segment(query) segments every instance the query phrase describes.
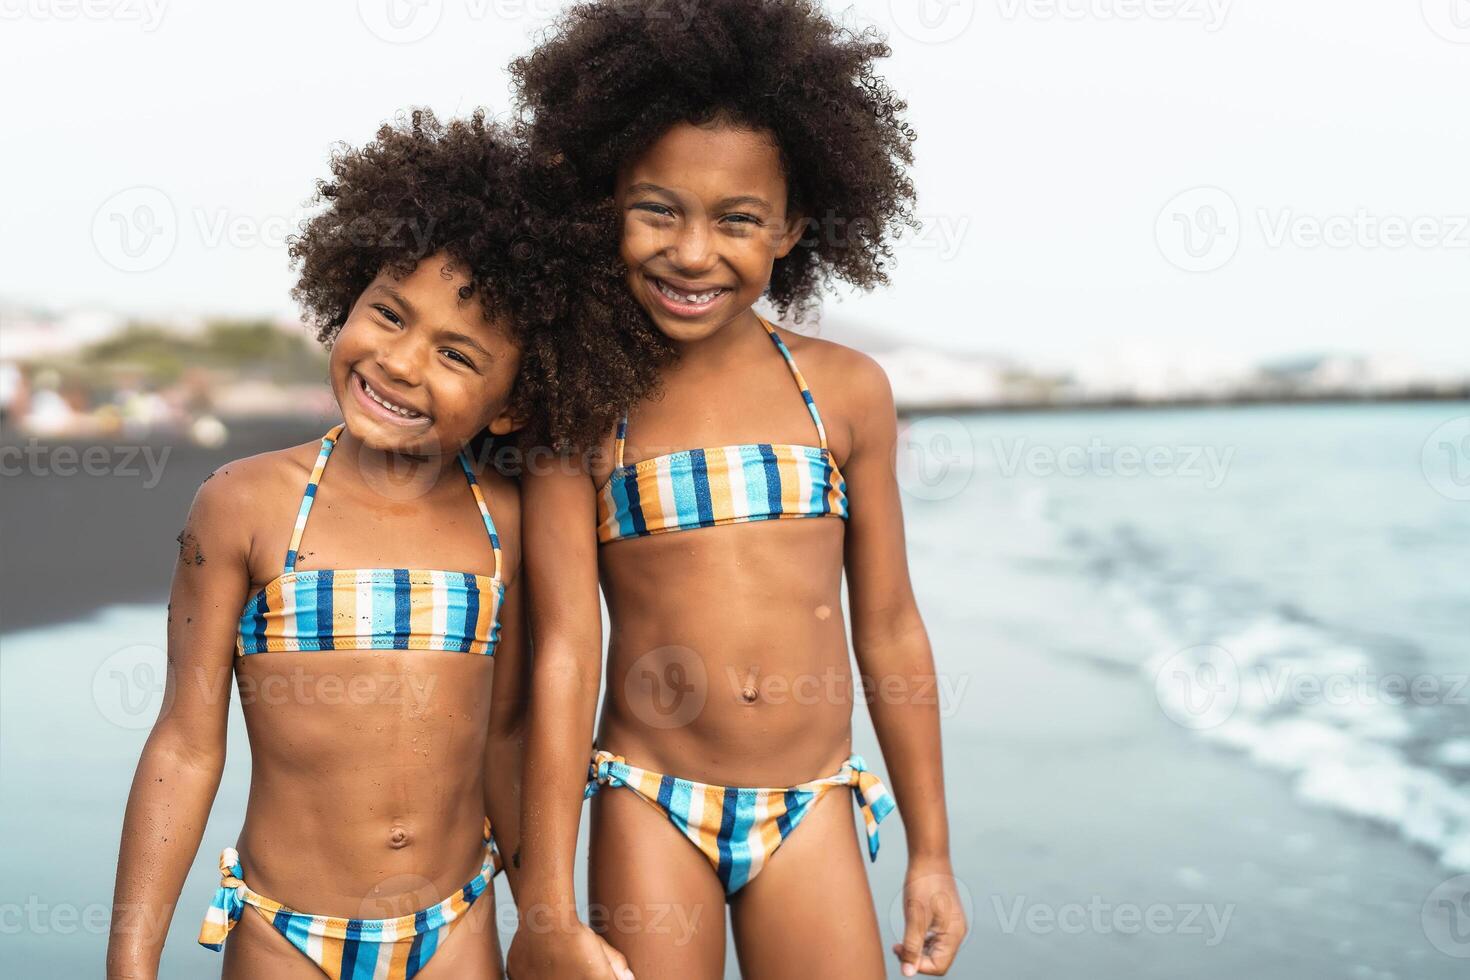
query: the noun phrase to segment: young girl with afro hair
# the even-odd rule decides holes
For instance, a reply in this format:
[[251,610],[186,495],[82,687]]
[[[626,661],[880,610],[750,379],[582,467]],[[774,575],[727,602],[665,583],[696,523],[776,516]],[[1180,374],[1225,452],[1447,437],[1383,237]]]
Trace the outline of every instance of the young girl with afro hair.
[[[885,956],[862,855],[878,856],[878,825],[896,806],[903,813],[908,849],[902,942],[894,947],[905,975],[945,973],[966,931],[949,852],[933,659],[909,581],[895,459],[897,428],[889,382],[873,360],[851,349],[776,326],[753,308],[765,298],[780,316],[803,320],[833,281],[869,288],[886,283],[894,234],[912,222],[911,141],[902,103],[873,69],[889,52],[881,37],[840,27],[812,0],[703,0],[694,6],[647,0],[592,0],[570,8],[533,52],[512,64],[532,166],[589,212],[611,200],[622,220],[619,248],[627,288],[661,335],[644,357],[658,367],[658,391],[641,399],[572,464],[527,475],[524,521],[536,660],[526,762],[518,932],[507,963],[516,979],[614,976],[598,938],[622,951],[638,979],[723,977],[727,911],[742,974],[758,978],[883,977]],[[581,798],[591,796],[590,929],[574,913],[573,857]],[[853,702],[869,702],[892,794],[851,743]],[[602,671],[600,586],[611,623],[605,694],[594,741],[594,717]],[[853,677],[842,596],[845,577],[859,677]]]
[[491,879],[518,840],[521,710],[526,688],[519,487],[493,464],[487,441],[525,428],[539,442],[572,445],[599,432],[655,379],[640,355],[658,342],[618,278],[611,213],[590,208],[571,218],[549,207],[511,134],[478,115],[444,124],[419,110],[359,148],[339,151],[318,191],[319,210],[290,245],[301,274],[294,295],[330,353],[328,377],[343,420],[318,440],[226,464],[201,486],[183,530],[171,594],[164,705],[138,763],[124,822],[107,972],[114,977],[157,976],[168,927],[222,777],[232,680],[239,688],[253,768],[243,828],[219,860],[220,884],[199,933],[199,943],[223,952],[226,978],[500,976]]

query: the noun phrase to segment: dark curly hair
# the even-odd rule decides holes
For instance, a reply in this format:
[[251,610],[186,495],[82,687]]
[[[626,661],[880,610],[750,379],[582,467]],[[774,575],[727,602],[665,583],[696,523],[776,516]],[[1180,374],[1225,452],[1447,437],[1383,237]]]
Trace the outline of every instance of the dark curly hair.
[[532,53],[514,61],[509,68],[517,87],[521,125],[538,166],[563,169],[565,179],[591,201],[611,194],[617,172],[676,123],[728,121],[774,135],[786,174],[791,211],[808,218],[808,230],[790,254],[774,264],[767,295],[782,314],[793,309],[796,319],[816,303],[819,288],[835,277],[865,289],[886,283],[893,234],[912,225],[913,184],[907,174],[915,134],[902,117],[907,106],[874,71],[874,61],[891,53],[882,36],[872,29],[856,32],[833,23],[816,0],[701,0],[692,10],[661,0],[591,0],[568,9]]
[[330,346],[361,293],[383,269],[407,275],[420,260],[443,250],[462,266],[489,316],[506,319],[524,353],[511,401],[512,411],[529,421],[520,438],[570,449],[594,443],[629,405],[655,387],[658,364],[669,346],[627,292],[617,254],[618,220],[612,207],[560,206],[550,186],[541,186],[526,164],[525,149],[506,128],[486,119],[483,111],[444,123],[420,108],[379,129],[374,140],[361,148],[341,147],[332,155],[330,179],[318,181],[314,204],[324,205],[289,242],[290,257],[301,273],[292,294],[323,344]]

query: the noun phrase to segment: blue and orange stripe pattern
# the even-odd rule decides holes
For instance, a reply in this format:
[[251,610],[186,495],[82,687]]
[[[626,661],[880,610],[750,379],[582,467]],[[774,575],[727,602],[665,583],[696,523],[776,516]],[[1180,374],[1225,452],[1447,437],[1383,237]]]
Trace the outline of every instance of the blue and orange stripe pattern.
[[825,429],[811,392],[792,355],[772,325],[763,319],[759,320],[782,355],[795,380],[817,431],[819,446],[764,443],[692,449],[653,457],[628,466],[623,463],[627,428],[626,416],[619,422],[614,447],[614,469],[597,495],[599,544],[664,532],[785,518],[834,516],[845,519],[848,515],[847,487],[827,442]]
[[444,942],[454,924],[464,916],[503,865],[485,821],[485,854],[480,872],[452,895],[435,905],[403,916],[385,919],[360,919],[315,915],[299,912],[253,891],[245,884],[237,850],[225,847],[220,856],[221,883],[202,923],[198,941],[205,947],[219,952],[248,904],[333,980],[406,980],[415,976]]
[[592,797],[602,786],[625,787],[666,815],[673,825],[707,857],[728,894],[733,894],[754,878],[823,794],[835,787],[850,787],[863,813],[870,860],[876,860],[879,848],[878,824],[896,808],[891,796],[860,755],[853,754],[835,775],[787,788],[725,787],[694,782],[629,765],[624,758],[601,749],[592,756],[585,796]]
[[239,620],[237,655],[277,651],[364,650],[440,650],[493,656],[499,637],[499,609],[504,597],[500,542],[482,492],[464,453],[458,457],[487,530],[494,554],[493,576],[455,571],[390,568],[296,570],[298,550],[325,466],[343,427],[340,423],[327,434],[304,492],[282,574],[265,586],[247,604]]

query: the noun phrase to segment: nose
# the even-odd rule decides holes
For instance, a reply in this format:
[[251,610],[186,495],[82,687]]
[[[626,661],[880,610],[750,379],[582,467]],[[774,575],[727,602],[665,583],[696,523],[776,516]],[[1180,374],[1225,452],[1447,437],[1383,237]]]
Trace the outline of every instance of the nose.
[[410,387],[416,386],[420,383],[422,358],[421,345],[416,343],[409,335],[410,331],[397,334],[380,345],[376,351],[375,362],[386,378],[394,382]]
[[668,253],[669,260],[678,271],[695,276],[709,271],[717,260],[707,222],[700,216],[696,216],[691,220],[684,222],[670,246]]

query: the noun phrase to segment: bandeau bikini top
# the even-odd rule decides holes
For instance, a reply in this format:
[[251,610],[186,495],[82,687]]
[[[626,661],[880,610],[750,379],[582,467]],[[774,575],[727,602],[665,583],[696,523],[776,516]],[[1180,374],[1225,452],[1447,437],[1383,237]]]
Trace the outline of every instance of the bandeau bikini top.
[[481,490],[463,451],[458,457],[487,529],[494,554],[494,576],[455,571],[385,568],[295,570],[301,538],[328,458],[344,426],[340,423],[325,436],[301,502],[282,574],[265,586],[247,604],[238,623],[237,655],[276,651],[364,650],[368,649],[453,651],[493,656],[499,637],[499,609],[504,597],[500,542]]
[[845,483],[827,443],[825,430],[813,397],[790,352],[771,324],[761,318],[760,322],[783,357],[801,393],[817,431],[819,446],[755,444],[693,449],[657,456],[626,466],[623,462],[628,416],[620,420],[615,439],[613,472],[597,493],[599,544],[660,533],[746,522],[803,517],[849,517]]

